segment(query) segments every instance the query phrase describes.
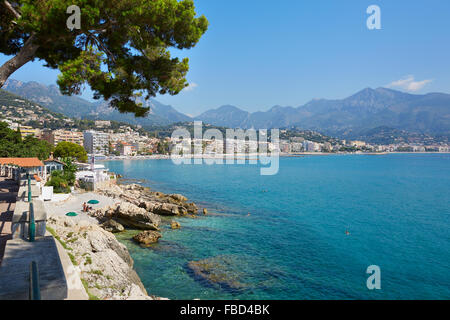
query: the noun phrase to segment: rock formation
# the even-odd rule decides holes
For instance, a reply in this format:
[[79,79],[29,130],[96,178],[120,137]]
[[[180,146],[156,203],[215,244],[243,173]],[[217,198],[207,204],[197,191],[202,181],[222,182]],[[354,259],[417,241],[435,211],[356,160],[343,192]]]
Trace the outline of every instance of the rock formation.
[[248,286],[241,281],[243,277],[241,272],[235,267],[238,265],[232,256],[223,255],[196,261],[190,261],[188,264],[188,268],[192,273],[194,277],[199,278],[207,282],[211,285],[220,287],[223,289],[233,291],[243,289]]
[[161,238],[161,234],[159,232],[155,231],[148,230],[146,231],[141,232],[133,237],[134,240],[140,244],[147,246],[154,243],[158,242],[159,238]]
[[181,227],[180,223],[176,221],[172,220],[171,223],[171,228],[174,229],[180,229]]
[[116,233],[118,233],[124,231],[124,229],[123,225],[112,219],[108,219],[108,220],[101,224],[100,226],[105,230],[109,232]]
[[118,241],[112,233],[106,231],[97,225],[84,220],[77,222],[65,216],[53,216],[48,219],[47,225],[52,232],[63,245],[76,268],[79,268],[82,280],[91,298],[106,299],[152,299],[157,297],[149,297],[142,283],[133,268],[133,261],[128,252],[126,247]]
[[135,229],[148,230],[159,230],[158,227],[162,219],[157,215],[133,204],[129,202],[123,201],[114,205],[105,207],[95,211],[91,215],[101,220],[108,219],[113,219],[115,220],[124,226]]
[[183,216],[189,214],[198,214],[198,208],[194,203],[188,202],[188,199],[182,195],[178,194],[172,194],[168,195],[160,192],[155,192],[147,188],[137,184],[121,185],[112,184],[107,186],[99,188],[97,192],[132,204],[155,214],[165,216]]

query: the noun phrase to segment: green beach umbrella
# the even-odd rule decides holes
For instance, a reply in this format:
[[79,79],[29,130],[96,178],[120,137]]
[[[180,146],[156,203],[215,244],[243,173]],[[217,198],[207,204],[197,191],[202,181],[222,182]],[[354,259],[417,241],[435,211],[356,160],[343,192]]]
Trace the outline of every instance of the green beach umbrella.
[[89,199],[88,204],[97,204],[100,202],[97,200],[90,200]]
[[78,215],[77,213],[73,212],[69,212],[65,214],[67,215],[66,216],[74,217]]

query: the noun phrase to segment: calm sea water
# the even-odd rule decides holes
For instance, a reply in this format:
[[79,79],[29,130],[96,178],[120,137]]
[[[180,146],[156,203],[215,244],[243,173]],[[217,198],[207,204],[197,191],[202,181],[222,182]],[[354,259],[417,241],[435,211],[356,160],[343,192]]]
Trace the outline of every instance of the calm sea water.
[[[259,167],[252,165],[174,165],[170,160],[116,161],[105,162],[110,169],[128,178],[145,179],[143,184],[167,193],[181,193],[215,213],[198,219],[179,218],[182,230],[171,230],[165,225],[160,243],[148,248],[142,248],[129,241],[130,233],[119,236],[129,249],[135,261],[135,267],[149,293],[174,299],[450,299],[450,155],[404,155],[364,156],[366,155],[281,158],[279,174],[272,176],[259,176]],[[226,273],[243,286],[238,290],[206,282],[193,276],[187,266],[189,262],[214,257],[221,257],[227,261]],[[381,290],[368,290],[366,286],[368,265],[378,265],[381,269]]]

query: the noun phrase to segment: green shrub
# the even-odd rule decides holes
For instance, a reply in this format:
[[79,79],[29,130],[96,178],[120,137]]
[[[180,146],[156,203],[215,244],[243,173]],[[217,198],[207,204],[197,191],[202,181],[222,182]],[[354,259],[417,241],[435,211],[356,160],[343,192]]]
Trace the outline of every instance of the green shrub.
[[46,186],[53,186],[55,194],[56,193],[70,193],[70,186],[73,186],[75,182],[75,175],[73,172],[56,170],[54,171],[53,171],[49,180],[46,184]]

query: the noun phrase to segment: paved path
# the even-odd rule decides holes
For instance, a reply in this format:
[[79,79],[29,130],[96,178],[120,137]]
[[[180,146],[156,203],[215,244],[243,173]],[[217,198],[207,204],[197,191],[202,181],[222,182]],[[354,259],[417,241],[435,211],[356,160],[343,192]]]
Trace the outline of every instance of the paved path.
[[1,177],[0,178],[0,266],[2,261],[5,249],[6,241],[11,239],[11,223],[15,206],[16,198],[18,190],[17,182]]
[[94,210],[113,205],[115,203],[120,202],[120,200],[116,200],[112,198],[95,193],[91,192],[84,193],[77,193],[73,194],[67,199],[63,201],[56,202],[52,201],[47,201],[43,203],[47,212],[47,217],[56,216],[65,216],[66,213],[70,212],[74,212],[79,215],[76,217],[72,217],[71,219],[77,222],[83,220],[87,220],[92,223],[98,224],[98,220],[90,216],[86,213],[82,212],[82,205],[90,200],[95,199],[99,201],[99,204],[93,205],[88,205],[93,207]]

